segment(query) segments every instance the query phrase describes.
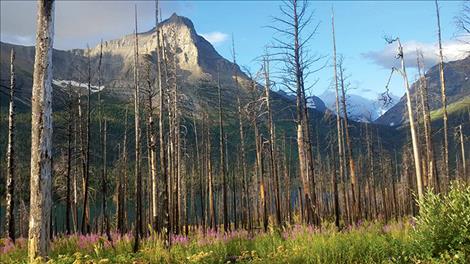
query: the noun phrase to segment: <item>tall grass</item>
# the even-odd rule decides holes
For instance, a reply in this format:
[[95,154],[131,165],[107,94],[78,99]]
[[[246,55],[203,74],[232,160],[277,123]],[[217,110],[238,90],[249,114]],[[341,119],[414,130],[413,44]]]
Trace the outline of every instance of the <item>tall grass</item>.
[[[192,233],[189,237],[173,236],[171,250],[166,249],[156,233],[144,240],[140,251],[132,254],[132,235],[121,236],[117,234],[112,234],[113,242],[107,241],[105,237],[93,234],[88,236],[74,235],[54,238],[48,263],[219,263],[267,263],[271,264],[282,263],[470,263],[470,187],[462,184],[454,183],[446,195],[437,195],[430,192],[426,194],[424,201],[420,205],[420,216],[386,224],[379,222],[364,222],[338,232],[333,225],[327,223],[323,224],[321,230],[308,226],[294,225],[279,229],[271,228],[269,233],[249,233],[245,231],[236,231],[228,233],[209,231],[204,234],[200,231]],[[20,238],[14,246],[9,240],[3,239],[0,243],[0,263],[27,263],[26,241]]]

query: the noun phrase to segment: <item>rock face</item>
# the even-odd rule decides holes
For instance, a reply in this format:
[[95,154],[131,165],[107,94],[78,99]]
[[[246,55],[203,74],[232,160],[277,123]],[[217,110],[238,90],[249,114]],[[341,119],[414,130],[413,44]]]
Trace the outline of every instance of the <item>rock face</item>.
[[[167,44],[176,50],[176,58],[178,70],[178,77],[182,87],[182,92],[201,82],[214,84],[219,72],[222,85],[228,87],[234,87],[233,74],[236,70],[241,85],[247,85],[248,77],[235,65],[222,57],[213,47],[210,43],[197,33],[192,22],[187,18],[174,14],[159,25]],[[129,99],[133,92],[134,34],[130,34],[118,39],[103,42],[102,76],[101,83],[107,93],[124,100]],[[80,87],[86,87],[87,79],[87,56],[91,55],[92,67],[92,85],[97,86],[97,69],[100,45],[89,49],[90,50],[78,49],[63,51],[54,49],[53,58],[55,84],[59,86],[70,81]],[[32,80],[32,63],[34,59],[34,47],[28,47],[4,43],[1,43],[1,67],[0,71],[1,81],[1,93],[6,95],[8,87],[8,63],[6,63],[10,49],[14,48],[17,54],[18,68],[18,99],[28,103],[30,100]],[[156,60],[155,50],[157,43],[157,32],[154,28],[146,32],[139,33],[139,46],[141,79],[145,78],[145,63],[149,62],[153,67]],[[190,97],[194,94],[190,94],[186,97]]]
[[[470,96],[470,55],[464,59],[450,62],[444,64],[444,72],[446,83],[446,92],[448,104],[455,102]],[[431,67],[425,75],[427,83],[429,95],[429,104],[431,111],[441,107],[441,96],[439,70],[439,64]],[[380,124],[393,126],[403,124],[408,122],[406,111],[406,99],[404,95],[398,103],[375,121],[375,123]],[[416,107],[416,95],[419,82],[414,82],[411,87],[412,99],[413,106]]]

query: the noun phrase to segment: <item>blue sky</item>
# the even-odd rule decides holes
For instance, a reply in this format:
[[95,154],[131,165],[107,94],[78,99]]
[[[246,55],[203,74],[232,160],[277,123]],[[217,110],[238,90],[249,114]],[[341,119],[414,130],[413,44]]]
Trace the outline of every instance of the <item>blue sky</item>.
[[[311,40],[311,51],[328,57],[332,55],[331,24],[331,6],[335,11],[336,35],[338,52],[343,54],[345,58],[345,65],[350,76],[351,87],[356,88],[350,91],[370,98],[375,98],[378,92],[382,92],[390,72],[390,67],[374,61],[371,57],[364,55],[373,52],[378,56],[382,53],[386,53],[387,46],[383,38],[385,34],[395,36],[399,36],[404,44],[418,42],[422,45],[433,46],[437,41],[437,34],[434,1],[418,1],[414,2],[400,1],[381,2],[369,1],[360,2],[346,1],[322,1],[310,3],[311,9],[315,11],[314,22],[320,23],[317,35]],[[214,2],[194,2],[193,7],[182,14],[190,16],[199,32],[222,32],[228,35],[234,34],[235,38],[239,64],[248,65],[255,70],[256,64],[253,59],[261,54],[264,46],[272,40],[273,30],[265,27],[273,22],[272,16],[280,16],[279,6],[281,1],[226,1]],[[455,42],[457,31],[455,27],[454,18],[460,12],[462,1],[444,1],[440,3],[442,32],[443,40],[449,42]],[[312,90],[312,94],[320,94],[329,87],[332,75],[332,67],[327,67],[311,78],[318,78],[319,82]],[[217,49],[224,57],[231,58],[231,42],[228,38],[227,41],[216,44]],[[391,87],[394,94],[401,96],[404,92],[402,79],[396,76],[392,79]],[[414,71],[410,66],[410,81],[414,80]],[[389,56],[392,62],[393,57]]]
[[[311,42],[311,52],[326,56],[323,62],[327,62],[331,55],[331,6],[335,9],[337,47],[339,53],[343,54],[353,93],[373,98],[384,89],[393,61],[394,47],[387,46],[383,38],[385,34],[400,37],[405,47],[405,56],[409,55],[410,66],[409,73],[410,83],[416,76],[411,64],[415,59],[415,51],[418,47],[423,49],[427,64],[433,64],[435,60],[437,34],[434,1],[310,1],[311,11],[315,10],[314,23],[321,23],[317,33]],[[235,36],[238,64],[256,70],[258,66],[253,59],[262,54],[265,45],[272,41],[274,31],[265,26],[273,24],[273,17],[280,15],[279,6],[283,3],[279,1],[162,1],[163,18],[174,12],[192,19],[197,31],[210,39],[219,53],[227,58],[231,58],[231,34]],[[86,47],[87,43],[93,46],[97,44],[100,38],[112,39],[132,32],[133,6],[137,3],[139,14],[139,28],[144,32],[154,25],[153,11],[153,1],[87,1],[58,2],[56,9],[56,47],[61,49],[80,48]],[[35,2],[25,2],[1,1],[1,40],[20,44],[33,45],[35,22]],[[454,19],[460,12],[463,1],[440,1],[442,32],[446,59],[451,60],[461,57],[464,51],[470,49],[457,40]],[[332,71],[331,67],[327,67],[311,77],[320,80],[311,92],[317,96],[330,86]],[[396,75],[391,82],[392,93],[400,96],[404,93],[402,80]]]

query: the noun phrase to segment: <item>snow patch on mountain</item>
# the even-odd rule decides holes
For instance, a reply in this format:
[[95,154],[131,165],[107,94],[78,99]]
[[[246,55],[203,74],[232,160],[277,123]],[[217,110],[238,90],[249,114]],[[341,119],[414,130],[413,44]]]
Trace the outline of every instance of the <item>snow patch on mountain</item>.
[[[387,105],[384,105],[383,102],[378,99],[371,99],[363,97],[359,95],[353,94],[347,94],[346,99],[348,111],[348,117],[353,120],[363,122],[371,122],[375,120],[385,113],[389,109],[395,105],[399,100],[399,98],[391,94],[392,99],[391,103]],[[323,101],[327,107],[336,114],[336,96],[334,91],[330,90],[326,90],[324,93],[319,96]]]
[[[88,89],[88,83],[83,83],[72,80],[59,80],[53,79],[52,83],[57,86],[64,88],[74,87],[79,88]],[[91,85],[91,92],[96,92],[101,91],[106,87],[103,85],[99,86],[93,85]]]

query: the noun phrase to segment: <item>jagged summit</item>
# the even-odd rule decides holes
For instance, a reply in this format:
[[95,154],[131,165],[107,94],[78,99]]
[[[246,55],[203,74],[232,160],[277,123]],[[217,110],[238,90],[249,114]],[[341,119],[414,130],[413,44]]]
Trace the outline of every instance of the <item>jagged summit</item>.
[[[173,13],[170,17],[162,21],[159,25],[161,27],[164,25],[169,25],[169,24],[185,26],[189,28],[190,30],[194,32],[196,31],[193,23],[189,18],[182,16],[178,15],[177,13]],[[140,34],[145,34],[154,33],[156,30],[156,28],[154,27],[149,30],[145,32],[144,32]]]
[[182,16],[180,16],[175,13],[173,13],[169,18],[161,22],[161,24],[183,24],[190,28],[194,29],[194,26],[192,22],[189,18]]

